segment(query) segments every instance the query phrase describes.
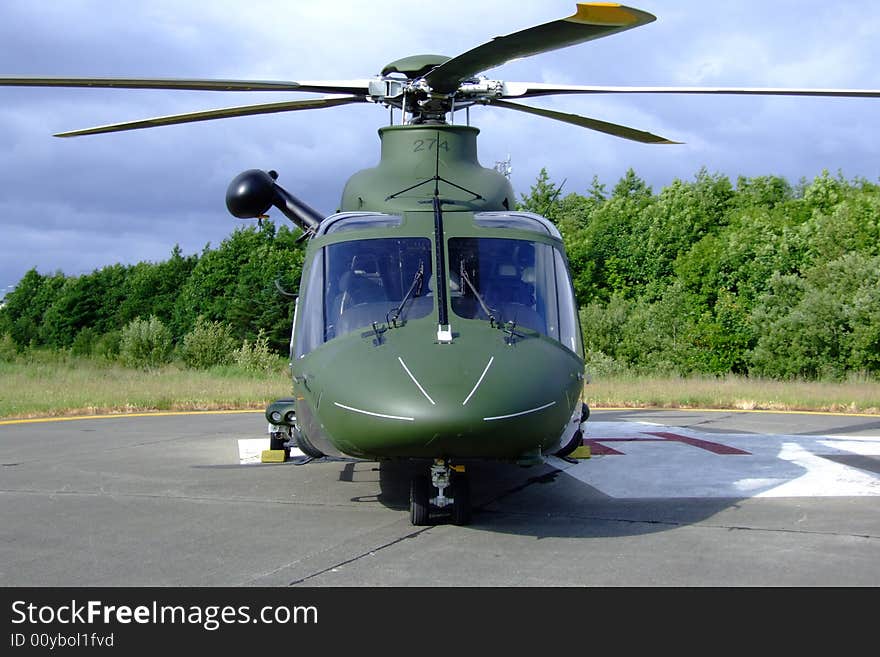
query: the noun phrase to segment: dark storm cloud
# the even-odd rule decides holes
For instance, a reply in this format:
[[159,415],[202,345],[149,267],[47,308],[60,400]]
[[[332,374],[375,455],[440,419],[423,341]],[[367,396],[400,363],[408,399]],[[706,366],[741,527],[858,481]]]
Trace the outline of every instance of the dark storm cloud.
[[[374,165],[379,156],[376,129],[387,122],[387,111],[370,105],[217,121],[71,139],[53,139],[53,132],[168,114],[289,99],[293,94],[1,88],[0,101],[0,289],[15,283],[28,268],[76,274],[117,262],[165,259],[176,243],[188,254],[217,243],[239,223],[225,212],[225,186],[241,169],[277,168],[284,186],[324,213],[334,211],[345,179],[355,170]],[[521,3],[451,0],[438,7],[393,0],[322,2],[186,2],[131,0],[113,8],[98,0],[4,0],[0,5],[0,74],[278,79],[347,79],[373,76],[386,62],[421,51],[455,55],[493,37],[573,13],[573,0]],[[875,124],[879,100],[667,96],[583,96],[537,99],[532,104],[625,124],[687,143],[680,146],[646,146],[499,109],[473,109],[472,122],[481,128],[480,160],[486,167],[510,155],[516,191],[526,193],[542,166],[569,191],[585,192],[594,175],[610,187],[631,167],[658,191],[675,178],[691,179],[701,167],[730,176],[784,175],[793,183],[827,169],[874,180],[880,176],[880,149]],[[659,17],[655,23],[605,39],[515,62],[486,73],[492,78],[578,84],[857,87],[880,87],[872,67],[880,58],[880,19],[873,3],[772,2],[746,1],[715,6],[693,0],[670,2],[633,3]]]

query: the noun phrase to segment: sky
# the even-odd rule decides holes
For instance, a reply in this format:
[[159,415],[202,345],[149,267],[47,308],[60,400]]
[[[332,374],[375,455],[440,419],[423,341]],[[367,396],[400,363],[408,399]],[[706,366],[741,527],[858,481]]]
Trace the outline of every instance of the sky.
[[[378,162],[378,128],[388,123],[388,110],[372,104],[220,120],[66,139],[52,137],[55,132],[176,113],[312,97],[289,92],[214,92],[0,87],[0,297],[32,267],[43,273],[84,274],[114,263],[166,260],[176,244],[188,255],[218,244],[242,222],[226,212],[224,191],[232,178],[246,168],[276,169],[281,186],[325,214],[335,211],[347,177]],[[493,38],[574,14],[573,0],[448,0],[435,4],[397,0],[273,1],[263,0],[126,0],[112,5],[103,0],[0,0],[0,75],[308,80],[370,78],[390,62],[416,53],[459,54]],[[515,192],[526,195],[543,167],[565,193],[586,193],[595,177],[610,189],[630,167],[657,192],[676,179],[692,180],[701,168],[731,178],[779,174],[793,183],[828,172],[880,181],[880,99],[702,96],[598,95],[529,99],[529,104],[627,125],[685,143],[677,145],[639,144],[543,118],[496,108],[472,108],[471,123],[480,129],[479,159],[485,167],[510,157]],[[512,62],[486,72],[491,79],[588,85],[880,88],[880,9],[872,1],[752,0],[712,4],[697,0],[645,0],[632,5],[658,16],[655,22],[605,38]],[[278,224],[287,222],[277,211],[270,213]]]

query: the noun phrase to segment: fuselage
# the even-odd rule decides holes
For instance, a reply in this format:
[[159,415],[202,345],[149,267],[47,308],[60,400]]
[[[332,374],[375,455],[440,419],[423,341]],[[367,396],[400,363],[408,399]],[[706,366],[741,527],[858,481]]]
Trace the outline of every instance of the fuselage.
[[579,425],[584,363],[575,302],[561,238],[553,225],[539,216],[511,210],[513,195],[506,177],[476,164],[475,129],[455,126],[383,128],[383,160],[378,167],[356,174],[345,188],[341,212],[325,219],[308,246],[291,341],[291,362],[298,429],[309,443],[324,454],[374,458],[482,458],[530,461],[553,452],[570,437]]

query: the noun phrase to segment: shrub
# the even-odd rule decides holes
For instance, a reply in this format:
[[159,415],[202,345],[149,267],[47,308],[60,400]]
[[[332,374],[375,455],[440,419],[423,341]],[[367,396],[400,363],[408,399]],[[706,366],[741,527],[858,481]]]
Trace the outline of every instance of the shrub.
[[243,369],[250,372],[263,372],[267,373],[277,366],[279,357],[270,350],[267,337],[264,330],[261,328],[258,335],[252,344],[249,340],[245,339],[240,347],[234,351],[234,359],[237,365]]
[[629,371],[625,364],[620,362],[600,351],[588,351],[585,356],[585,371],[587,375],[587,382],[590,382],[593,377],[606,378],[628,374]]
[[120,357],[124,365],[136,367],[154,367],[169,362],[173,348],[171,333],[167,327],[155,316],[151,316],[147,321],[139,318],[132,321],[122,329],[120,344]]
[[121,331],[117,330],[113,330],[106,333],[98,338],[95,342],[91,353],[95,357],[110,361],[116,360],[120,356]]
[[12,362],[17,359],[18,349],[11,335],[5,333],[0,336],[0,362]]
[[212,366],[230,364],[235,357],[236,342],[228,325],[221,322],[209,322],[203,316],[199,316],[193,329],[184,336],[181,351],[181,356],[185,364],[191,368],[206,369]]
[[78,332],[74,339],[70,349],[73,356],[91,356],[94,350],[94,347],[98,337],[97,332],[91,327],[87,326]]

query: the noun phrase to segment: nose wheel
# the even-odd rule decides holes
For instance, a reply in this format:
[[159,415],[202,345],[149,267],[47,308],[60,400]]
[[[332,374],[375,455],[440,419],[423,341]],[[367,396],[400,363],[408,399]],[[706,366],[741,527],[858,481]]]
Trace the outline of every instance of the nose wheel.
[[452,523],[458,525],[467,525],[471,519],[470,485],[463,466],[452,466],[444,459],[437,459],[430,468],[430,475],[420,475],[412,478],[410,488],[410,507],[411,523],[416,526],[431,525],[432,513],[450,513]]

